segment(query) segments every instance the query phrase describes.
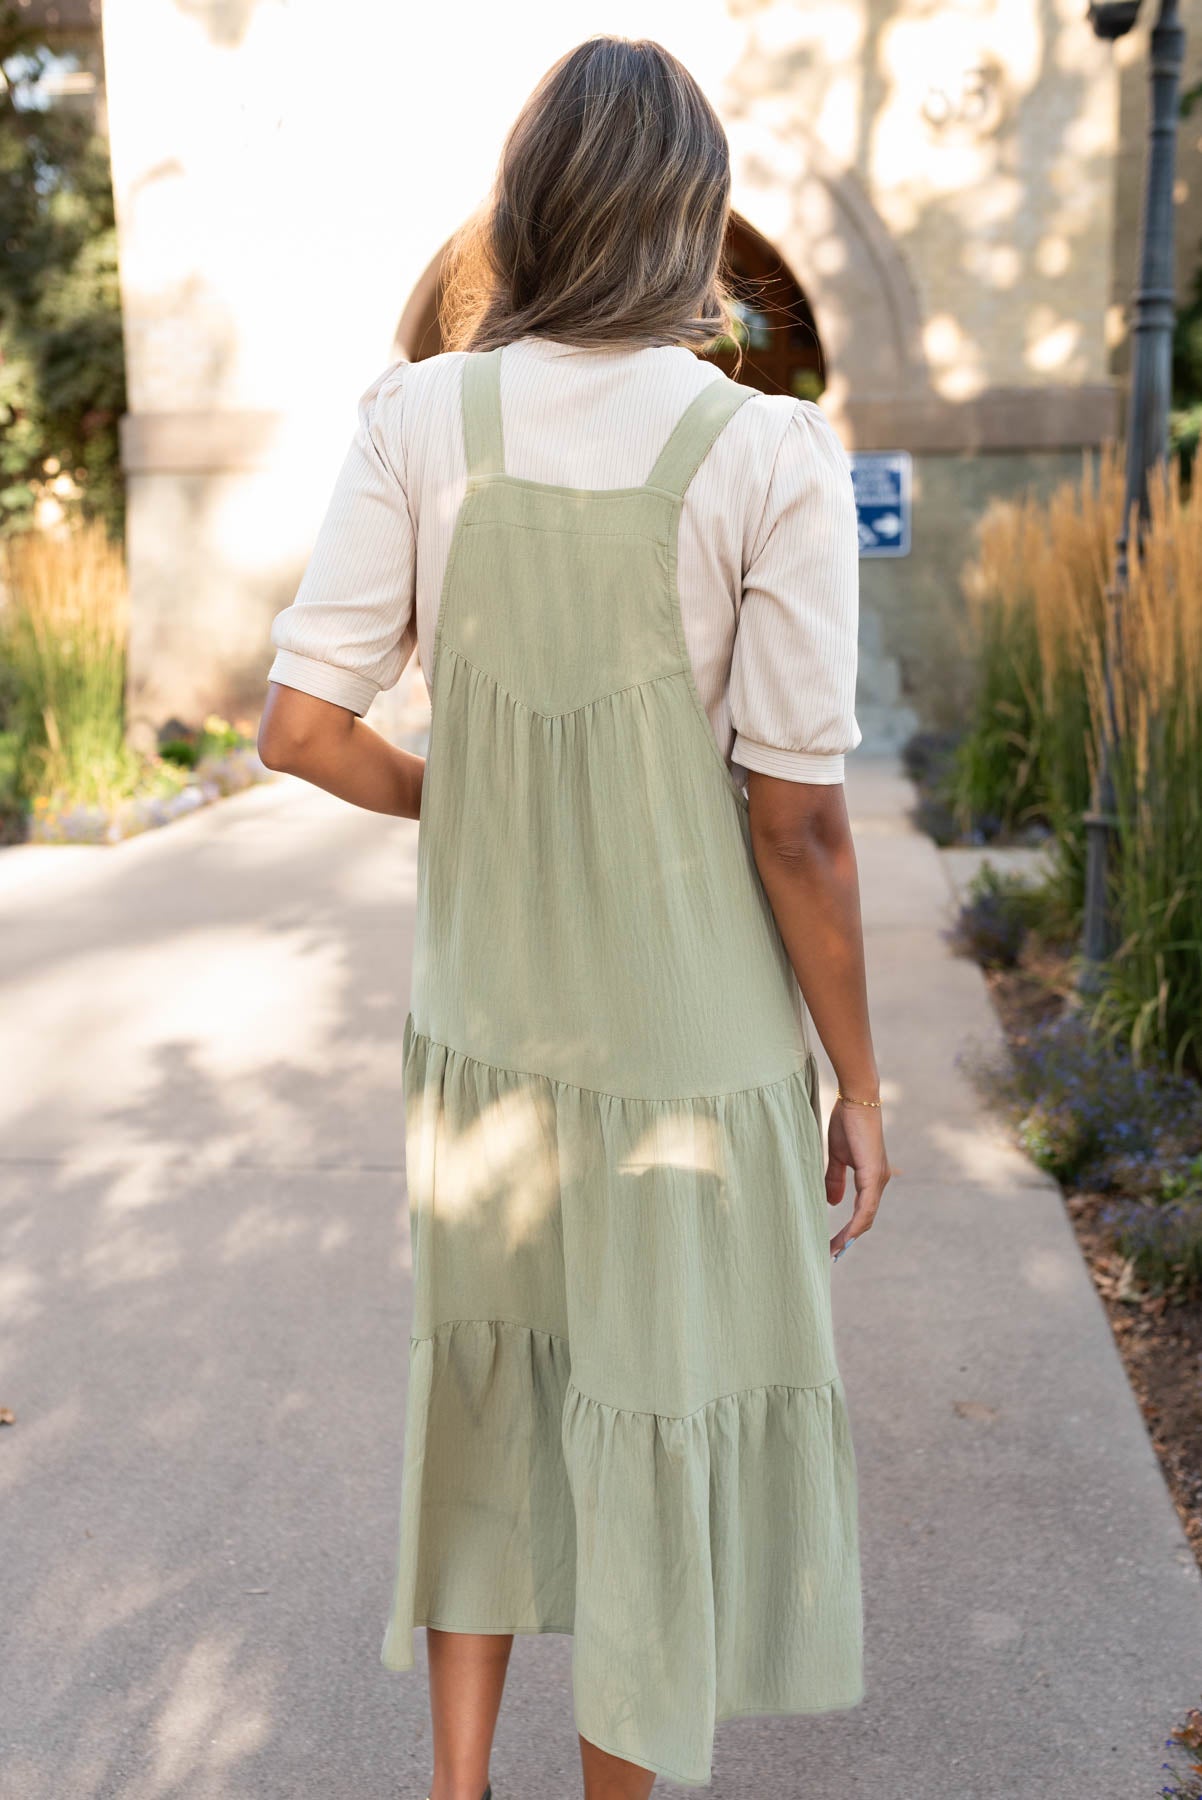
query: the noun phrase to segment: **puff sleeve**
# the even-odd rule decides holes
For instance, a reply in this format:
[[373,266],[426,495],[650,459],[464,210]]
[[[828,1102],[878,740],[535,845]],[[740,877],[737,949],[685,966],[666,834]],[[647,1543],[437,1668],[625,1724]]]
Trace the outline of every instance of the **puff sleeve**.
[[849,459],[828,418],[814,402],[798,400],[776,455],[764,509],[746,568],[731,668],[730,701],[735,734],[731,760],[745,768],[800,782],[836,784],[844,779],[844,754],[858,746],[862,737],[854,712],[858,655],[859,555],[857,520]]
[[295,597],[271,622],[270,639],[277,652],[267,678],[364,714],[377,693],[396,684],[416,644],[415,576],[416,542],[407,498],[400,425],[406,363],[400,362],[382,371],[359,397],[355,430]]

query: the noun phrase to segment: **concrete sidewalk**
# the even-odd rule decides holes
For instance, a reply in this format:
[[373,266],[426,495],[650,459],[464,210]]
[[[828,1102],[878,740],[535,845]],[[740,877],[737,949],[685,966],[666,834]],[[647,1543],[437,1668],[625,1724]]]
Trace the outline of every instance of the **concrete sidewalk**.
[[[0,1797],[4,1800],[422,1800],[430,1746],[422,1674],[389,1675],[376,1660],[391,1588],[408,1320],[400,1076],[417,828],[354,810],[285,778],[114,849],[0,851],[0,1058],[0,1398],[18,1417],[0,1436]],[[1163,1736],[1202,1689],[1202,1588],[1056,1189],[1010,1149],[955,1066],[958,1047],[999,1037],[979,972],[949,955],[940,936],[951,902],[937,852],[904,822],[910,792],[888,765],[852,757],[851,768],[891,1156],[901,1168],[874,1231],[834,1270],[840,1350],[860,1465],[869,1696],[857,1711],[822,1718],[735,1720],[718,1728],[714,1800],[1137,1800],[1159,1793]],[[493,1766],[496,1800],[560,1800],[579,1791],[567,1637],[516,1642]]]

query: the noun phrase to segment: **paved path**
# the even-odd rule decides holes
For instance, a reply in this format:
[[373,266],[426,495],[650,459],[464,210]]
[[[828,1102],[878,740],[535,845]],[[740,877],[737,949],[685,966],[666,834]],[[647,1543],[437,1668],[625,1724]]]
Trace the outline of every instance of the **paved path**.
[[[423,1677],[386,1673],[376,1660],[392,1578],[407,1316],[399,1061],[417,832],[284,779],[116,849],[0,851],[0,1067],[0,1398],[18,1417],[0,1436],[0,1791],[3,1800],[422,1800],[429,1764]],[[718,1728],[714,1800],[1136,1800],[1158,1793],[1163,1731],[1202,1690],[1202,1590],[1056,1191],[998,1138],[954,1065],[960,1043],[997,1035],[978,972],[948,956],[939,933],[949,894],[935,851],[903,823],[908,792],[886,765],[851,759],[869,929],[874,1003],[898,1178],[875,1231],[835,1269],[840,1347],[861,1471],[869,1699],[849,1715],[731,1722]],[[562,1800],[578,1791],[568,1638],[518,1639],[494,1761],[496,1800]]]

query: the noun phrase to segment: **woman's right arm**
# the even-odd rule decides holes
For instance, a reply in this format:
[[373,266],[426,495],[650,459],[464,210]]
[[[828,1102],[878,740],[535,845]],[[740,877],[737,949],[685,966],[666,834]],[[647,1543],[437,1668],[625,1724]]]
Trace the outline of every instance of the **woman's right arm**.
[[[855,1100],[879,1101],[879,1078],[869,1022],[857,867],[842,784],[816,784],[783,779],[751,770],[748,775],[751,835],[755,862],[813,1023],[834,1068],[840,1091]],[[832,1255],[871,1227],[890,1173],[879,1108],[836,1101],[828,1127],[827,1200],[833,1207],[842,1201],[849,1169],[855,1180],[854,1214],[830,1242]]]

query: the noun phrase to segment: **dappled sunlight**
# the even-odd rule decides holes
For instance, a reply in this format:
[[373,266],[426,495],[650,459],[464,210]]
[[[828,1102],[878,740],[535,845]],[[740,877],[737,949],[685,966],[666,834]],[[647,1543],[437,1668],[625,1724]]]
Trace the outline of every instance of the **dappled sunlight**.
[[[412,903],[416,826],[360,813],[299,783],[223,803],[201,832],[195,819],[95,855],[74,887],[63,892],[48,869],[53,908],[34,920],[23,889],[14,893],[0,1050],[8,1074],[0,1100],[0,1123],[14,1149],[53,1156],[78,1181],[98,1180],[112,1212],[131,1212],[172,1199],[184,1176],[252,1160],[401,1163],[403,1127],[399,1047],[409,949],[398,924]],[[190,881],[173,885],[171,868],[179,855],[189,859]],[[317,868],[308,852],[317,832],[325,850]],[[349,938],[344,924],[352,909],[358,930]]]
[[948,400],[962,402],[974,398],[985,391],[987,384],[983,370],[969,365],[967,359],[944,371],[936,373],[933,384],[937,392]]
[[815,125],[816,133],[825,145],[852,147],[861,125],[861,99],[858,80],[850,78],[832,80],[824,97]]
[[309,1237],[311,1228],[308,1221],[296,1216],[280,1216],[278,1209],[265,1203],[244,1208],[227,1229],[220,1240],[218,1252],[222,1261],[227,1263],[257,1256],[267,1256],[296,1242],[299,1237]]
[[80,1648],[90,1647],[107,1634],[130,1625],[189,1588],[196,1572],[185,1562],[168,1571],[131,1556],[121,1570],[107,1573],[102,1583],[97,1581],[97,1549],[92,1544],[80,1549],[66,1546],[31,1601],[26,1624],[35,1631],[53,1633],[56,1619],[68,1612],[72,1618],[75,1641]]
[[1079,348],[1082,336],[1080,324],[1076,320],[1057,319],[1051,308],[1039,307],[1034,310],[1028,322],[1025,358],[1028,366],[1040,373],[1057,373],[1066,376],[1081,372],[1081,358],[1075,354]]
[[933,1119],[925,1133],[930,1145],[945,1163],[944,1180],[960,1179],[975,1186],[987,1187],[1039,1186],[1048,1187],[1052,1185],[1014,1146],[1000,1123],[986,1113],[968,1118],[962,1125],[943,1119]]
[[[285,1732],[276,1670],[296,1620],[310,1605],[355,1654],[292,1664],[286,1708],[324,1712],[338,1695],[350,1711],[380,1712],[375,1728],[400,1757],[386,1684],[363,1698],[362,1668],[372,1662],[388,1596],[398,1437],[379,1428],[381,1409],[399,1417],[407,1326],[398,1247],[406,1239],[399,1173],[230,1168],[217,1174],[179,1158],[166,1204],[144,1219],[111,1215],[102,1173],[82,1180],[54,1161],[11,1172],[3,1221],[25,1219],[20,1256],[0,1258],[3,1392],[16,1420],[0,1437],[0,1491],[22,1516],[27,1572],[15,1571],[5,1628],[27,1682],[49,1668],[37,1695],[17,1683],[12,1696],[22,1718],[70,1721],[67,1736],[99,1761],[56,1768],[64,1786],[27,1785],[29,1800],[98,1800],[107,1792],[163,1800],[207,1779],[221,1795],[251,1791],[258,1756],[289,1763],[296,1752],[296,1719]],[[304,1729],[312,1784],[336,1793],[352,1743],[336,1732],[342,1766]],[[153,1748],[116,1776],[102,1751],[114,1727]],[[120,1670],[119,1693],[95,1671]],[[24,1750],[43,1768],[20,1734],[9,1769]]]
[[19,1261],[8,1258],[0,1267],[0,1316],[8,1329],[27,1324],[41,1311],[43,1284],[33,1270]]
[[949,314],[939,314],[929,320],[924,329],[924,343],[935,386],[951,398],[965,398],[968,394],[980,391],[985,384],[985,373],[977,358],[977,349],[964,335],[956,319]]
[[725,1174],[722,1131],[716,1117],[689,1108],[678,1113],[663,1111],[657,1113],[653,1122],[628,1155],[617,1164],[620,1173],[640,1175],[656,1168],[671,1168],[713,1176],[721,1181]]
[[[137,1022],[136,1040],[141,1045],[187,1040],[198,1046],[210,1072],[225,1081],[255,1069],[284,1042],[293,1054],[313,1053],[325,1037],[337,1002],[339,963],[337,945],[314,946],[299,935],[264,941],[261,931],[250,925],[183,932],[172,945],[139,957],[122,982],[122,1004],[112,1020],[119,1031],[124,1022]],[[304,984],[297,980],[299,960],[304,962]]]
[[248,1755],[267,1742],[271,1727],[270,1715],[247,1693],[240,1664],[240,1641],[228,1632],[212,1633],[190,1649],[152,1725],[153,1773],[149,1781],[132,1792],[150,1795],[166,1792],[201,1765],[218,1771]]
[[518,1087],[498,1095],[466,1128],[456,1132],[445,1126],[438,1140],[436,1210],[440,1222],[450,1225],[476,1221],[495,1234],[498,1248],[507,1255],[528,1242],[538,1243],[548,1217],[559,1205],[558,1172],[552,1159],[545,1154],[546,1126],[534,1090]]
[[[109,1220],[176,1201],[181,1191],[178,1179],[182,1154],[180,1145],[171,1141],[144,1143],[137,1125],[131,1120],[126,1128],[104,1133],[104,1141],[81,1144],[61,1158],[60,1169],[64,1179],[82,1186],[99,1183],[103,1211]],[[187,1159],[192,1179],[219,1172],[233,1160],[230,1144],[224,1139],[217,1143],[200,1143]],[[114,1231],[111,1224],[106,1227],[106,1237]]]
[[[24,1547],[5,1588],[6,1765],[0,1788],[25,1800],[173,1800],[187,1792],[233,1797],[272,1787],[330,1794],[371,1785],[362,1731],[396,1773],[411,1755],[390,1684],[363,1682],[383,1628],[391,1571],[408,1315],[401,1036],[416,829],[286,784],[86,859],[68,882],[49,869],[5,895],[2,1119],[9,1158],[0,1213],[0,1399],[16,1420],[0,1433],[0,1488]],[[295,1655],[314,1615],[335,1654]]]
[[[59,1099],[68,1110],[82,1092],[91,1111],[129,1097],[146,1083],[155,1049],[167,1042],[187,1043],[192,1057],[209,1078],[231,1084],[262,1067],[284,1044],[295,1057],[318,1057],[333,1022],[339,994],[340,952],[336,942],[315,945],[302,930],[268,937],[254,924],[186,928],[131,955],[128,948],[98,949],[69,961],[59,972],[40,968],[8,980],[5,1012],[0,1024],[0,1060],[16,1074],[0,1098],[0,1123],[7,1129],[34,1098],[43,1106]],[[39,1027],[33,1034],[25,1023],[36,1005]]]
[[80,1274],[85,1285],[94,1291],[123,1284],[156,1280],[179,1266],[180,1248],[167,1231],[150,1229],[145,1223],[126,1221],[108,1224],[103,1235],[79,1256]]
[[1050,233],[1040,239],[1035,249],[1035,265],[1041,274],[1050,279],[1058,279],[1068,272],[1071,262],[1071,243],[1062,233]]
[[975,205],[1000,171],[997,128],[1032,88],[1040,72],[1045,38],[1035,7],[1012,6],[1004,17],[993,8],[958,13],[941,9],[936,23],[927,8],[905,7],[881,26],[876,43],[877,66],[886,85],[885,96],[871,124],[874,180],[888,219],[900,226],[897,208],[909,210],[911,229],[922,206],[938,195]]
[[[1104,316],[1110,302],[1113,196],[1110,181],[1116,138],[1112,49],[1096,44],[1082,7],[985,3],[951,9],[905,0],[881,15],[848,8],[809,39],[822,8],[801,26],[779,24],[782,8],[749,15],[747,48],[731,80],[737,98],[732,135],[738,205],[778,243],[799,274],[830,357],[826,403],[836,418],[862,394],[901,396],[926,389],[953,406],[976,402],[996,388],[1107,380]],[[900,251],[918,274],[923,305],[909,312],[908,275],[889,267]],[[908,350],[890,367],[882,353],[890,337]],[[766,47],[776,44],[780,71],[770,77]],[[1009,296],[1010,311],[1001,315],[990,296]],[[885,302],[874,316],[869,295]],[[904,413],[892,426],[905,436]]]
[[1021,276],[1023,266],[1022,257],[1014,245],[1006,243],[983,243],[970,241],[965,245],[965,266],[983,285],[998,291],[1010,290],[1016,286]]

